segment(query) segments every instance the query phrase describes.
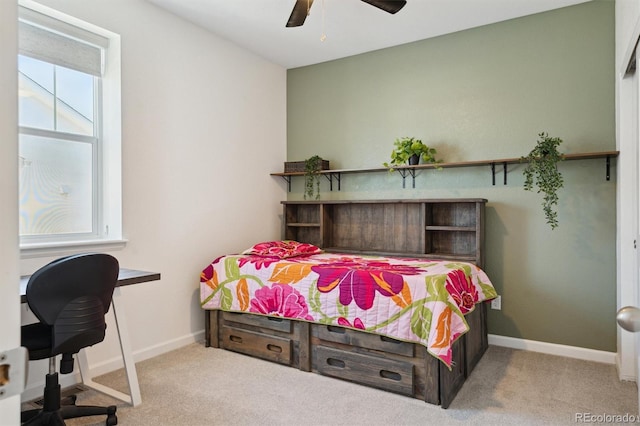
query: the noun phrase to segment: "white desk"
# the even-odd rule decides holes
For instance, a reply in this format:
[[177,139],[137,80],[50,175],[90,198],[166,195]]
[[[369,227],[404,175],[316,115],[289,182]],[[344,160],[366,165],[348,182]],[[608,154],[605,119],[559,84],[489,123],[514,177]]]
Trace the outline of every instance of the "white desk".
[[[93,381],[90,371],[85,351],[81,350],[78,354],[79,367],[83,384],[91,388],[128,403],[135,407],[141,403],[141,395],[127,327],[126,324],[126,317],[121,299],[121,287],[160,279],[159,273],[120,268],[118,282],[113,294],[112,303],[118,336],[129,388],[129,395],[123,393]],[[21,276],[20,285],[21,302],[26,304],[26,287],[30,276]]]

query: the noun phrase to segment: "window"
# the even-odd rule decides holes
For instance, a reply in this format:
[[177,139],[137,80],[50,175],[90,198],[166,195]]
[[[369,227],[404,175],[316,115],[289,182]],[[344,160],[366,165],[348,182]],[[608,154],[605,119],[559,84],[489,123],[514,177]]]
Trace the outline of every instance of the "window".
[[18,67],[19,89],[19,177],[20,239],[22,249],[121,240],[120,163],[120,106],[119,102],[120,80],[119,36],[30,1],[23,1],[19,10],[19,48]]

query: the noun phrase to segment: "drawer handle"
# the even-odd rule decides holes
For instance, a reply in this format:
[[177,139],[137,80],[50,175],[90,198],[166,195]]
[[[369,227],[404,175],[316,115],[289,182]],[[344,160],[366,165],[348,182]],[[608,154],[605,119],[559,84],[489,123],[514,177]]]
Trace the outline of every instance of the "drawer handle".
[[329,365],[340,368],[345,368],[346,365],[344,361],[339,359],[333,358],[327,358],[326,362]]
[[380,336],[380,339],[381,341],[395,344],[400,344],[404,342],[402,342],[392,338],[385,336]]
[[239,336],[231,335],[230,334],[229,339],[232,342],[238,343],[242,343],[243,339]]
[[275,345],[271,344],[267,344],[267,349],[270,351],[278,353],[282,353],[282,347]]
[[331,326],[327,326],[327,329],[329,332],[341,334],[345,334],[346,330],[345,329],[341,327]]
[[389,379],[397,381],[401,381],[402,376],[398,373],[386,370],[380,370],[380,376],[383,378]]

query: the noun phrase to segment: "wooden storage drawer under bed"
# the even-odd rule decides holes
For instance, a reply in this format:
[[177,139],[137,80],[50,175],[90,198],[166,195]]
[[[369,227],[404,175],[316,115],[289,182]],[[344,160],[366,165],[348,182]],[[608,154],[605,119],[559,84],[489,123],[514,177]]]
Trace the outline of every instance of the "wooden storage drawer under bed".
[[396,360],[378,356],[367,355],[342,349],[321,345],[313,347],[312,358],[312,370],[323,375],[334,377],[409,396],[414,396],[414,363],[403,360]]
[[255,357],[279,363],[306,371],[310,371],[309,342],[309,324],[304,322],[258,315],[244,314],[221,311],[206,311],[207,339],[207,345],[242,353]]
[[455,362],[451,371],[428,352],[424,346],[350,329],[332,326],[311,324],[312,371],[321,374],[413,397],[432,404],[439,404],[447,408],[464,382],[466,377],[464,339],[458,339],[453,348]]

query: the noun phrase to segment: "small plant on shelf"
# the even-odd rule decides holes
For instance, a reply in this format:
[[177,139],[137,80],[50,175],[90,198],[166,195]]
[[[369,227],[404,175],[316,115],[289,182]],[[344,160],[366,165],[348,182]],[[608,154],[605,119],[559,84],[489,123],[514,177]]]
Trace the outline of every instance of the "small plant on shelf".
[[319,155],[315,155],[305,160],[305,170],[304,174],[305,178],[305,184],[304,199],[311,198],[319,199],[320,195],[320,176],[318,172],[321,168],[323,159]]
[[551,137],[545,132],[538,134],[539,138],[536,145],[530,153],[526,156],[521,158],[521,162],[526,162],[528,163],[523,172],[525,178],[524,189],[528,191],[534,191],[534,184],[538,193],[543,192],[543,201],[542,205],[547,221],[553,231],[558,225],[557,211],[554,208],[558,203],[559,198],[557,193],[559,189],[563,187],[563,178],[556,164],[564,159],[563,154],[558,151],[558,146],[562,143],[562,139],[555,137]]
[[395,140],[394,144],[394,148],[391,154],[391,161],[383,163],[384,167],[389,168],[390,172],[394,170],[393,166],[406,165],[418,165],[421,159],[424,164],[433,163],[439,163],[442,161],[435,159],[436,149],[428,147],[419,139],[411,137],[403,137]]

